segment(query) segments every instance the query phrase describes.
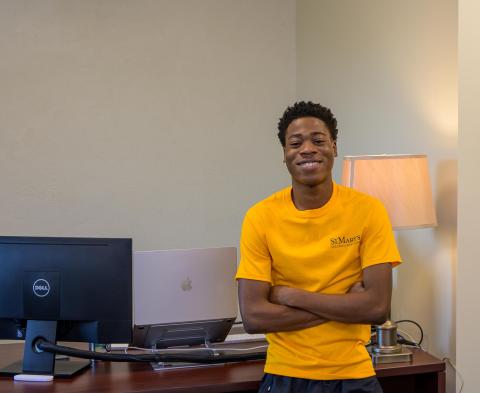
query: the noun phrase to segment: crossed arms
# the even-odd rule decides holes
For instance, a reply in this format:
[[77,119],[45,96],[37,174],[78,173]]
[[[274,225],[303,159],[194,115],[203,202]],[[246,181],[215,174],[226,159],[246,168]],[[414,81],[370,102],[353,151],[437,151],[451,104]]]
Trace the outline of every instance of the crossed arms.
[[354,284],[348,293],[339,295],[323,294],[285,286],[271,286],[267,282],[245,279],[238,279],[240,309],[245,330],[249,333],[262,333],[297,330],[318,325],[328,321],[336,321],[346,323],[380,324],[385,321],[390,309],[392,280],[391,275],[392,266],[389,262],[368,267],[363,270],[363,282]]

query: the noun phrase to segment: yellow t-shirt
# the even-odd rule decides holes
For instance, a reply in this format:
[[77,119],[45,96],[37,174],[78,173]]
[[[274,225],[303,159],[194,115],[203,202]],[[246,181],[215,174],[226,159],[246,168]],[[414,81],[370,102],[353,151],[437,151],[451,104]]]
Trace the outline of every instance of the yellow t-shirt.
[[[401,261],[386,210],[377,199],[334,183],[333,194],[329,201],[319,209],[300,211],[295,208],[291,196],[291,187],[282,190],[253,206],[246,214],[242,230],[240,249],[241,258],[236,277],[269,282],[273,285],[284,285],[327,294],[345,294],[355,282],[362,280],[362,269],[375,264],[389,262],[395,265]],[[300,330],[266,334],[269,345],[264,372],[293,377],[322,380],[366,378],[375,374],[370,357],[365,347],[370,338],[370,325],[360,324],[349,324],[331,321],[321,325]]]

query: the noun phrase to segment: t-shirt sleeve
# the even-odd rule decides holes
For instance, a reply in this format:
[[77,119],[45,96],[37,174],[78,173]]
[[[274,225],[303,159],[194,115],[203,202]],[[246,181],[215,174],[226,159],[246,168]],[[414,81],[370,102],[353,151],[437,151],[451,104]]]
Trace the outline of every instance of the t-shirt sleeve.
[[271,257],[268,248],[265,232],[265,228],[259,216],[250,210],[246,215],[242,227],[240,245],[240,261],[236,276],[236,279],[242,278],[271,282]]
[[365,228],[362,235],[360,250],[362,269],[376,264],[385,263],[391,263],[393,268],[402,262],[395,240],[391,224],[386,209],[380,201],[374,200]]

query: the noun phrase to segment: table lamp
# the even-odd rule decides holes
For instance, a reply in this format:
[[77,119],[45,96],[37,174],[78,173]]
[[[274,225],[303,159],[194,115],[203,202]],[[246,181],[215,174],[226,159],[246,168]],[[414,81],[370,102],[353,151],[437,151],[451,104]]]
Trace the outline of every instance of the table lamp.
[[[431,227],[436,226],[436,219],[428,170],[427,155],[412,155],[408,154],[390,155],[383,155],[345,156],[343,164],[342,184],[375,197],[382,201],[387,211],[394,230],[413,229]],[[372,355],[375,362],[380,363],[407,361],[411,360],[411,352],[407,350],[397,343],[397,326],[389,320],[384,324],[376,327],[377,335],[377,343],[373,349]]]

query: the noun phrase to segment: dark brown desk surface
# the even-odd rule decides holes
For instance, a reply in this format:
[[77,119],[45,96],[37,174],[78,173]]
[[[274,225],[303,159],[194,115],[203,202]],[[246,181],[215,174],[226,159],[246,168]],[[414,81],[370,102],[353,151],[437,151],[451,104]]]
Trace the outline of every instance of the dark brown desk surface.
[[[65,392],[74,393],[101,392],[186,393],[256,391],[263,374],[263,361],[251,361],[247,362],[177,370],[152,371],[149,364],[129,363],[97,362],[96,366],[70,379],[57,379],[53,382],[42,383],[14,382],[12,377],[0,377],[0,393],[20,392],[25,393],[49,392],[60,393]],[[413,363],[399,363],[379,365],[376,368],[379,379],[391,377],[405,376],[418,374],[441,375],[439,384],[444,384],[444,377],[445,363],[425,352],[415,349]],[[23,344],[2,344],[0,348],[0,367],[5,366],[18,359],[22,356]]]

